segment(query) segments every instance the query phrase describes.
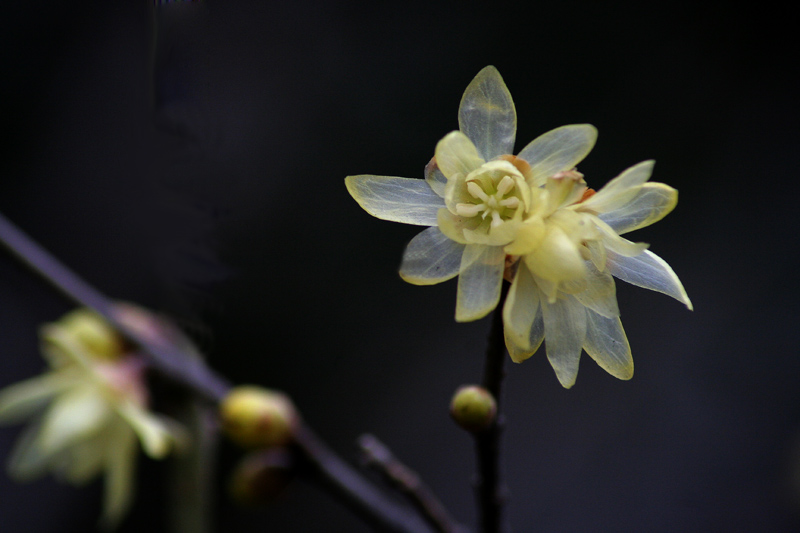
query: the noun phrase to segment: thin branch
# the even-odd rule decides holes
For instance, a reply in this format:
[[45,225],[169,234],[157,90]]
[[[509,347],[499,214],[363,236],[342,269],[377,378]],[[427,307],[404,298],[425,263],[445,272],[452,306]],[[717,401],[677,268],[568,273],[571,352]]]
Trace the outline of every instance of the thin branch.
[[150,318],[159,323],[159,330],[169,338],[155,338],[140,328],[132,327],[130,321],[126,321],[122,306],[104,295],[81,278],[18,228],[0,212],[0,240],[18,259],[40,275],[64,295],[80,305],[91,308],[115,326],[121,334],[148,354],[152,362],[162,373],[191,388],[207,399],[218,401],[225,396],[230,387],[226,381],[210,370],[192,347],[192,343],[179,330],[167,321],[150,314]]
[[367,481],[352,467],[341,459],[331,450],[306,426],[301,425],[296,433],[295,444],[304,460],[305,473],[336,497],[345,505],[373,527],[380,531],[403,533],[433,533],[434,531],[423,518],[418,515],[414,509],[401,504],[388,497]]
[[428,486],[420,479],[419,475],[397,459],[386,445],[373,435],[365,434],[359,438],[358,443],[364,455],[364,463],[379,472],[385,480],[407,497],[412,504],[421,514],[439,533],[467,533],[467,529],[455,521],[442,503]]
[[503,511],[506,499],[506,489],[500,478],[500,440],[504,423],[501,413],[501,387],[505,374],[504,364],[506,359],[502,317],[502,310],[510,286],[504,281],[500,300],[493,314],[486,355],[482,386],[493,395],[497,404],[497,417],[493,424],[485,430],[475,434],[478,469],[478,477],[476,483],[476,493],[478,502],[482,533],[498,533],[506,529]]

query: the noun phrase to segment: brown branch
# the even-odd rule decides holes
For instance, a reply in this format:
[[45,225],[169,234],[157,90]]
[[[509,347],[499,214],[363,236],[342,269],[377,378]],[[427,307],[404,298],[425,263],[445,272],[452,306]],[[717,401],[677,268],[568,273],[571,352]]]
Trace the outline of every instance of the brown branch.
[[488,341],[482,386],[494,396],[497,406],[497,416],[494,422],[485,430],[475,433],[476,451],[478,467],[478,473],[475,485],[479,511],[481,529],[482,533],[498,533],[505,530],[504,508],[507,491],[500,478],[500,442],[503,426],[503,419],[501,413],[501,385],[505,375],[504,364],[506,358],[502,316],[502,310],[509,288],[508,282],[503,282],[500,300],[492,316],[492,321]]
[[420,479],[419,475],[401,462],[394,456],[389,448],[373,435],[366,434],[359,437],[358,444],[362,451],[365,465],[377,470],[386,481],[408,498],[411,503],[421,514],[439,533],[466,533],[467,529],[455,521],[441,502],[427,485]]

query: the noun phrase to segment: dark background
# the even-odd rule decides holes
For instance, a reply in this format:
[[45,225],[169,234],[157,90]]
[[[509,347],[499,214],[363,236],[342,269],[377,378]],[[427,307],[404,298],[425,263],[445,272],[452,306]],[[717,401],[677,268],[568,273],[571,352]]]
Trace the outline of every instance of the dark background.
[[[404,245],[420,229],[373,219],[345,193],[344,176],[363,173],[420,177],[438,139],[455,128],[460,95],[474,75],[487,64],[497,65],[514,97],[518,116],[517,149],[548,129],[571,123],[591,122],[600,130],[598,145],[580,168],[595,189],[632,164],[652,158],[658,161],[653,178],[680,190],[680,205],[665,220],[631,237],[648,242],[677,271],[696,307],[693,313],[665,296],[618,283],[619,302],[637,366],[630,383],[609,377],[584,355],[576,386],[562,390],[542,353],[509,368],[505,392],[504,464],[511,496],[507,515],[515,531],[796,531],[800,526],[800,359],[798,351],[796,162],[799,146],[795,13],[763,3],[744,8],[721,2],[602,3],[585,1],[428,3],[223,1],[164,5],[155,12],[146,2],[60,1],[6,5],[0,24],[0,107],[6,136],[0,166],[0,210],[106,294],[170,313],[196,335],[214,367],[235,382],[253,382],[290,392],[309,423],[348,459],[356,458],[354,440],[364,431],[373,432],[422,475],[459,519],[474,524],[472,441],[447,418],[448,399],[458,385],[479,380],[487,322],[454,323],[455,282],[421,289],[404,283],[395,274]],[[35,375],[43,366],[36,344],[36,327],[71,308],[56,293],[2,252],[0,261],[0,387]],[[3,532],[83,532],[91,529],[100,511],[100,482],[80,490],[47,480],[21,486],[1,475],[0,518]],[[280,503],[261,511],[241,511],[223,501],[216,511],[219,531],[358,532],[368,528],[316,488],[298,483]],[[139,502],[122,531],[162,530],[161,466],[143,458]],[[4,461],[20,429],[0,428],[0,453]],[[223,444],[222,464],[230,466],[236,451]]]

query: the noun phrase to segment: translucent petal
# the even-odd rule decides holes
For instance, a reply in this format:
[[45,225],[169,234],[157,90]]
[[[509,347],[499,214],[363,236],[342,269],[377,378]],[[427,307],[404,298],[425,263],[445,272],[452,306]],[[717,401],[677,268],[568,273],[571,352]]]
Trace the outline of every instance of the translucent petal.
[[529,339],[525,342],[525,346],[519,346],[508,335],[504,335],[507,349],[512,360],[517,363],[521,363],[531,357],[540,347],[544,338],[543,314],[540,311],[531,325]]
[[655,161],[647,160],[629,168],[610,181],[595,194],[580,204],[580,210],[589,210],[599,213],[606,213],[621,208],[633,199],[639,192],[639,187],[650,179]]
[[621,234],[645,227],[660,220],[672,211],[677,203],[677,191],[669,186],[659,183],[647,183],[640,187],[638,192],[628,203],[621,207],[605,213],[601,213],[598,217],[610,226],[616,233]]
[[586,289],[573,295],[584,306],[605,317],[611,318],[620,316],[616,295],[614,279],[611,274],[606,271],[601,273],[590,261],[586,261],[587,268]]
[[619,236],[610,226],[595,216],[591,215],[593,221],[596,227],[602,231],[602,243],[608,252],[612,251],[619,255],[630,257],[636,256],[640,254],[648,248],[650,244],[644,243],[635,243]]
[[130,508],[133,499],[134,489],[134,477],[137,455],[136,436],[127,426],[119,425],[111,438],[113,443],[106,454],[106,472],[104,490],[103,514],[101,520],[102,525],[106,528],[112,528],[117,525]]
[[465,245],[454,241],[447,237],[436,227],[431,227],[421,232],[411,240],[405,250],[400,268],[400,276],[407,282],[418,285],[429,285],[442,282],[454,277],[458,274]]
[[22,434],[15,443],[14,449],[8,461],[8,470],[10,475],[15,479],[19,481],[28,481],[42,476],[47,470],[48,462],[52,457],[52,455],[43,453],[37,443],[41,426],[39,421],[25,428]]
[[60,458],[60,464],[55,466],[57,475],[73,485],[82,485],[100,473],[104,466],[105,457],[110,444],[108,431],[101,431],[86,441],[76,443],[63,452],[64,457]]
[[118,413],[128,422],[135,432],[139,439],[146,454],[151,457],[157,459],[162,458],[167,455],[171,447],[173,439],[168,426],[158,418],[142,408],[130,402],[125,402],[118,407]]
[[498,247],[478,245],[467,245],[463,254],[457,292],[456,321],[463,322],[476,320],[485,316],[495,308],[499,300],[502,280],[505,264],[505,256],[502,247]]
[[587,314],[587,331],[583,346],[587,353],[596,361],[599,366],[615,377],[625,380],[632,379],[634,367],[630,347],[619,317],[609,318],[598,315],[590,310]]
[[459,109],[459,128],[473,141],[479,153],[486,161],[501,155],[513,153],[516,130],[516,114],[512,97],[500,74],[494,66],[487,66],[479,72],[464,92]]
[[112,413],[104,396],[91,388],[82,388],[66,393],[53,403],[44,416],[42,423],[42,427],[37,444],[44,453],[53,453],[79,440],[86,439],[99,430]]
[[541,342],[541,337],[535,346],[531,346],[531,329],[537,318],[541,319],[539,292],[532,276],[525,265],[520,264],[511,286],[503,310],[503,318],[505,334],[507,345],[510,339],[515,349],[509,351],[513,361],[518,363],[533,354]]
[[453,131],[448,134],[438,142],[435,151],[435,158],[438,166],[443,174],[449,181],[459,176],[465,176],[482,165],[484,161],[479,155],[475,146],[472,142],[465,134],[460,131]]
[[542,302],[542,306],[547,356],[562,386],[568,389],[574,385],[578,373],[580,356],[586,333],[586,308],[570,295],[562,298],[557,299],[555,303]]
[[345,181],[348,191],[364,210],[375,217],[385,220],[415,225],[430,226],[436,225],[437,211],[444,206],[444,201],[431,188],[424,180],[408,178],[366,175],[348,176]]
[[0,423],[12,423],[21,421],[41,409],[55,396],[76,382],[76,376],[72,373],[62,371],[60,372],[52,372],[8,386],[0,392]]
[[622,280],[637,286],[666,294],[685,304],[692,311],[693,306],[685,290],[677,276],[669,265],[662,259],[650,251],[646,251],[639,255],[631,257],[626,257],[608,249],[607,268],[612,275]]
[[434,192],[440,197],[444,197],[445,191],[445,187],[447,183],[447,179],[441,171],[436,163],[435,157],[430,160],[430,161],[425,168],[425,180]]
[[559,172],[572,169],[589,154],[595,143],[597,136],[597,129],[588,124],[561,126],[538,137],[529,143],[517,156],[530,163],[534,182],[530,185],[537,186],[544,184],[547,178]]

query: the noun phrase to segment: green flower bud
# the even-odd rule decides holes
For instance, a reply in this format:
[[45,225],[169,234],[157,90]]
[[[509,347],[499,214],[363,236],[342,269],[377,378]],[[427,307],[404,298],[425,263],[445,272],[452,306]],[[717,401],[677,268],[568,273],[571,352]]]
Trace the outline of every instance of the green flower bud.
[[255,386],[240,386],[233,389],[220,404],[220,415],[224,431],[236,443],[246,448],[267,447],[285,444],[290,441],[299,421],[299,417],[290,399],[284,394]]
[[291,453],[286,448],[274,448],[269,450],[251,453],[243,458],[234,470],[229,483],[229,490],[232,497],[239,504],[249,506],[265,503],[270,503],[279,497],[294,478],[294,461]]
[[482,387],[475,385],[466,385],[459,388],[454,395],[450,407],[450,413],[455,422],[464,429],[470,432],[478,432],[487,428],[495,421],[497,409],[496,401],[488,391]]

